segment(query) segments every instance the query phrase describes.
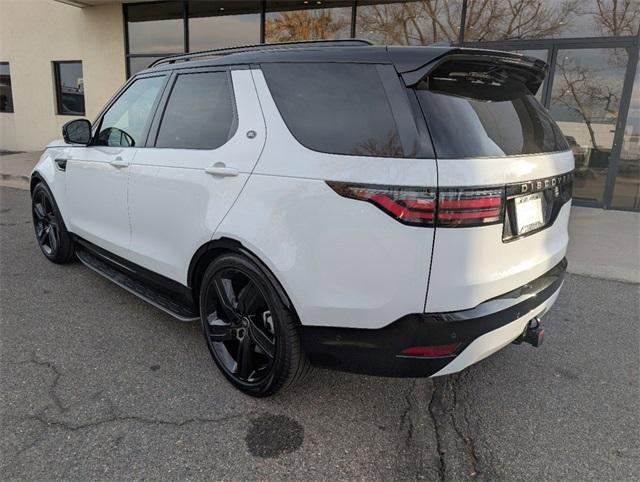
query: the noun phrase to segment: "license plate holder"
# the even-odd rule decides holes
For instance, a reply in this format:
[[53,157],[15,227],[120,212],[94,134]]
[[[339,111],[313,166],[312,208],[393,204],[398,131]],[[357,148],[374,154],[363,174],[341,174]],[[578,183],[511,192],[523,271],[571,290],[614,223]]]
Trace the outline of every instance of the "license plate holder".
[[534,231],[544,226],[545,222],[543,210],[543,191],[529,195],[517,197],[513,200],[515,205],[516,235],[519,236]]

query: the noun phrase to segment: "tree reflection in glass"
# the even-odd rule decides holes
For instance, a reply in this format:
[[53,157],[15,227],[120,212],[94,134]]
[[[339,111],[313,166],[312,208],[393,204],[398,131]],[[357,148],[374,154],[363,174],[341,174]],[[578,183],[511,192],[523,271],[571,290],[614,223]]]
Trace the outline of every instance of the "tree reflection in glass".
[[559,50],[553,86],[550,111],[565,135],[572,149],[576,161],[575,192],[576,197],[598,202],[602,202],[613,142],[625,72],[626,54],[625,49],[583,49],[579,50]]

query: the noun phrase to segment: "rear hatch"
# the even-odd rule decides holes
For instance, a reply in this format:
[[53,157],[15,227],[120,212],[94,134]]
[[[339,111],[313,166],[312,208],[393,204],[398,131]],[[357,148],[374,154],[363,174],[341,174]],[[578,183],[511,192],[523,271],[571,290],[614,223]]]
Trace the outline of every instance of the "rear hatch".
[[[440,312],[471,308],[486,300],[510,291],[542,275],[563,259],[568,243],[567,229],[572,186],[573,156],[562,133],[535,96],[546,75],[546,64],[538,60],[507,53],[467,49],[449,49],[444,54],[423,65],[397,62],[396,67],[407,85],[414,91],[426,120],[437,160],[438,178],[438,200],[432,264],[425,312]],[[400,58],[400,53],[390,50],[390,56]]]

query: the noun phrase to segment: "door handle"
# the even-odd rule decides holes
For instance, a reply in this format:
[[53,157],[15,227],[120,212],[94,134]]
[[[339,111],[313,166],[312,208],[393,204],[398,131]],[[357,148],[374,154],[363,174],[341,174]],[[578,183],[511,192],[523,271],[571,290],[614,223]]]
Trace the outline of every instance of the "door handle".
[[209,166],[205,168],[205,172],[212,175],[216,176],[227,177],[236,176],[239,174],[239,170],[235,168],[231,167],[227,167],[223,162],[216,162],[213,166]]
[[122,158],[123,157],[118,156],[110,162],[111,165],[115,167],[120,168],[129,166],[129,161]]

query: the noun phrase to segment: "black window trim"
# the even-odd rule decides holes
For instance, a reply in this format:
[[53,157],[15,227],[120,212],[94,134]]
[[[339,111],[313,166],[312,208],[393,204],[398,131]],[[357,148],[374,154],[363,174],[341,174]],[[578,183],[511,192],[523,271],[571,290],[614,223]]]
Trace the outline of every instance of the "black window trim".
[[167,108],[169,99],[179,76],[202,73],[219,72],[225,72],[231,95],[233,117],[231,126],[228,137],[224,144],[213,149],[201,148],[188,148],[189,150],[206,151],[214,151],[224,146],[237,134],[238,128],[238,117],[236,97],[231,74],[231,70],[244,70],[248,66],[233,66],[238,67],[238,69],[227,66],[218,66],[214,67],[199,67],[179,69],[172,70],[159,103],[152,120],[145,147],[156,149],[187,149],[187,148],[165,147],[160,147],[156,146],[159,130]]
[[0,110],[0,113],[15,113],[15,109],[13,99],[13,93],[11,81],[11,69],[10,62],[8,61],[0,61],[0,65],[7,65],[9,68],[9,75],[10,83],[9,85],[11,93],[11,110]]
[[142,137],[146,140],[143,144],[134,146],[118,146],[118,148],[135,148],[146,147],[148,141],[150,128],[161,99],[166,91],[168,80],[170,76],[167,72],[155,72],[152,73],[136,75],[130,78],[116,93],[107,103],[100,112],[92,124],[92,138],[89,146],[96,146],[97,139],[101,128],[104,116],[111,107],[128,89],[136,81],[149,78],[160,77],[164,77],[164,81],[160,89],[159,95],[157,96],[151,109],[150,115],[144,128]]
[[[82,60],[66,60],[62,61],[52,61],[53,65],[54,77],[54,85],[56,100],[56,115],[67,116],[86,116],[86,104],[83,112],[73,113],[68,113],[62,112],[61,92],[60,73],[60,65],[65,64],[73,64],[78,63],[81,65],[84,81],[84,68]],[[84,99],[84,85],[83,87],[83,101]]]

